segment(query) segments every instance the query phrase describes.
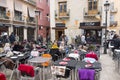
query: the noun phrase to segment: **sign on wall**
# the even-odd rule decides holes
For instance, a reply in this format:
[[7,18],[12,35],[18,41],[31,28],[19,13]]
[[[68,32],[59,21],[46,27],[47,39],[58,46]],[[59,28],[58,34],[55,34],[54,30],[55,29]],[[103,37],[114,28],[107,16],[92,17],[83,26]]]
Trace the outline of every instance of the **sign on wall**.
[[82,22],[84,23],[80,23],[80,26],[100,26],[100,22]]

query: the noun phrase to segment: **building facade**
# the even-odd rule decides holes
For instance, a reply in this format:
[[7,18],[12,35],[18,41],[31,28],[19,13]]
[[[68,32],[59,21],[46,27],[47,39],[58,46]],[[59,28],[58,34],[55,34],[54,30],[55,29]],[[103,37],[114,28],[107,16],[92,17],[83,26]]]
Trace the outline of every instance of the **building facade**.
[[[95,38],[96,40],[93,42],[101,44],[103,40],[102,39],[103,35],[105,34],[106,20],[106,15],[104,5],[106,1],[106,0],[73,0],[51,0],[50,3],[51,8],[50,9],[50,17],[51,33],[52,41],[57,40],[59,40],[59,36],[60,38],[61,34],[64,34],[68,36],[69,42],[70,43],[72,42],[72,38],[73,39],[77,36],[75,35],[80,35],[85,34],[86,37],[89,34]],[[117,8],[116,10],[118,3],[119,5],[119,1],[111,0],[109,0],[110,6],[107,16],[107,29],[114,29],[119,30],[119,27],[117,27],[119,23],[118,24],[119,18],[119,13]],[[119,32],[117,31],[116,31],[117,33]]]
[[35,37],[36,35],[36,27],[35,14],[34,10],[36,9],[36,1],[34,0],[0,0],[0,35],[4,33],[4,32],[8,33],[8,37],[13,31],[19,38],[19,41],[26,40],[24,39],[29,40],[37,38]]
[[[19,35],[19,40],[21,41],[26,39],[27,40],[32,40],[32,39],[36,40],[40,34],[46,41],[46,39],[49,35],[50,24],[49,15],[49,0],[0,0],[0,35],[6,32],[7,34],[8,32],[8,37],[13,31],[18,37]],[[40,13],[37,17],[35,13],[36,10],[39,10],[40,12]]]
[[38,22],[39,27],[38,30],[38,35],[41,35],[42,36],[44,40],[48,40],[48,39],[50,36],[50,18],[49,20],[50,16],[49,17],[50,13],[50,7],[49,3],[50,5],[50,0],[38,0],[37,3],[37,8],[40,12],[40,14]]

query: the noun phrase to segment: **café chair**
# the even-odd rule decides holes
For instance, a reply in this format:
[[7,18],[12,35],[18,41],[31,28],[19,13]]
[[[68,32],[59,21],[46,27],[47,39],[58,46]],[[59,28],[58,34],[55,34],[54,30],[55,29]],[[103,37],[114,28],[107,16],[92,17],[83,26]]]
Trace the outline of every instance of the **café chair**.
[[[20,64],[18,68],[18,70],[20,74],[20,80],[27,80],[25,79],[30,80],[36,80],[37,74],[39,77],[39,68],[38,67],[34,67],[30,65],[26,64]],[[40,77],[39,78],[40,80]]]

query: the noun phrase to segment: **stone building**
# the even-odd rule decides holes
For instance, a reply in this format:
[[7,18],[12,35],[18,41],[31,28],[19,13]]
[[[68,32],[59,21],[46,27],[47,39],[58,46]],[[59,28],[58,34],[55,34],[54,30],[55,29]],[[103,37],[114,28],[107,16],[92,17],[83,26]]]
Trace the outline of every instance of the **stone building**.
[[[75,38],[76,35],[80,35],[85,34],[85,35],[90,34],[90,36],[92,36],[96,39],[95,42],[101,44],[102,42],[102,37],[105,33],[106,21],[106,14],[104,5],[106,1],[107,0],[51,0],[50,3],[50,17],[51,33],[52,41],[56,39],[59,40],[59,36],[60,38],[61,34],[65,34],[67,35],[69,39],[69,43],[71,43],[73,38]],[[119,3],[119,1],[113,0],[108,0],[108,3],[110,3],[109,10],[107,14],[107,28],[108,30],[112,28],[116,30],[117,33],[119,32],[117,30],[119,30],[117,26],[119,26],[118,23],[119,19],[119,15],[118,11],[117,6]],[[113,19],[114,18],[116,19]]]
[[[12,31],[13,32],[18,36],[19,36],[20,41],[27,39],[28,40],[32,40],[32,39],[36,40],[38,36],[38,35],[42,35],[42,36],[45,40],[46,38],[49,34],[49,28],[50,24],[49,19],[49,0],[0,0],[0,35],[4,33],[8,33],[8,35],[10,35]],[[37,16],[36,17],[35,11],[37,10],[41,13]]]

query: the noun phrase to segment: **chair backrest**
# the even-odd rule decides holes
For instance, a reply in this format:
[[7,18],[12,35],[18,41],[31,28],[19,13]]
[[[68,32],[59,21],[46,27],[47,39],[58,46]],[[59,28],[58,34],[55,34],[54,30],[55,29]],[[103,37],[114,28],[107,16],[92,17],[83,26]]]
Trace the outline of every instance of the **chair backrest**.
[[15,68],[15,64],[11,59],[7,58],[1,58],[0,61],[3,61],[6,68],[13,70]]
[[27,76],[34,77],[34,67],[27,64],[20,64],[18,68],[18,69],[20,72],[22,76]]

